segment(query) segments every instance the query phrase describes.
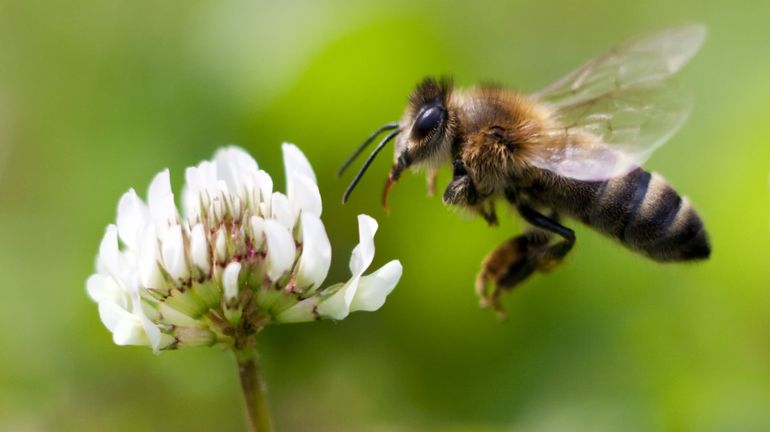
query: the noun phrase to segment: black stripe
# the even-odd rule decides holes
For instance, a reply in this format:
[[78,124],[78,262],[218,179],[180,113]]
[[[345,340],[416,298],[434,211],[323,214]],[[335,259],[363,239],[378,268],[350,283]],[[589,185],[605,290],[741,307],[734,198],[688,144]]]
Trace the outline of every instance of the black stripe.
[[641,205],[648,209],[643,215],[640,207],[625,230],[625,237],[628,242],[638,247],[646,250],[651,245],[665,237],[679,210],[681,203],[681,197],[659,176],[660,183],[657,190],[648,191],[648,195]]
[[[695,211],[690,207],[683,213],[679,219],[680,224],[674,230],[669,232],[667,236],[661,239],[650,247],[650,252],[660,256],[666,260],[684,260],[702,257],[700,254],[704,253],[708,254],[709,248],[707,239],[702,221]],[[676,222],[675,218],[672,222],[672,224]]]
[[[638,207],[646,192],[646,186],[649,182],[650,174],[641,169],[637,168],[623,177],[613,179],[601,188],[603,194],[598,196],[588,218],[588,223],[599,230],[618,239],[622,240],[623,231],[632,214],[631,210]],[[640,193],[640,184],[644,185]],[[641,197],[636,196],[641,193]]]
[[636,187],[633,194],[626,207],[627,209],[626,216],[623,223],[623,229],[620,236],[620,240],[627,243],[628,228],[632,221],[639,211],[641,205],[647,194],[651,177],[651,174],[642,170],[642,174],[636,178]]

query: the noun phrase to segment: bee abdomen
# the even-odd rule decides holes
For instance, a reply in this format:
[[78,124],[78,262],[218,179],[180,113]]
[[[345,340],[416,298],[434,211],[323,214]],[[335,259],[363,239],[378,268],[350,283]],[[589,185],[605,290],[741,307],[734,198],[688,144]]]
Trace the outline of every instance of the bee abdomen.
[[680,261],[704,259],[710,255],[710,248],[707,234],[702,221],[687,199],[682,197],[658,174],[651,174],[641,169],[637,169],[623,177],[607,181],[597,191],[596,203],[588,213],[586,222],[598,229],[617,238],[627,246],[658,261]]

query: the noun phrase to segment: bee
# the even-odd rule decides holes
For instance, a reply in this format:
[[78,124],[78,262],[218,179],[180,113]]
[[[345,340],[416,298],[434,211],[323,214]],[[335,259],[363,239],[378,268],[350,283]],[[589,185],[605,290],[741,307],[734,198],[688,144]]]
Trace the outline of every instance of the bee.
[[387,194],[406,169],[427,172],[429,190],[434,188],[437,169],[446,164],[452,166],[452,179],[443,192],[443,203],[468,210],[495,226],[497,222],[495,203],[503,201],[514,208],[529,225],[523,233],[502,243],[485,258],[475,284],[483,305],[502,311],[499,301],[500,294],[515,288],[535,272],[549,272],[566,257],[575,244],[575,232],[561,223],[563,218],[575,219],[616,240],[633,251],[659,262],[676,262],[708,259],[711,246],[703,223],[688,199],[677,193],[661,175],[644,170],[641,165],[678,130],[691,112],[691,100],[669,80],[697,53],[706,35],[704,26],[688,24],[629,41],[593,59],[541,90],[529,95],[497,86],[485,85],[462,89],[454,87],[450,79],[425,79],[412,92],[402,120],[379,127],[344,163],[339,174],[382,133],[389,132],[369,156],[343,196],[344,204],[373,160],[388,142],[395,139],[395,155],[382,196],[383,206],[387,209]]

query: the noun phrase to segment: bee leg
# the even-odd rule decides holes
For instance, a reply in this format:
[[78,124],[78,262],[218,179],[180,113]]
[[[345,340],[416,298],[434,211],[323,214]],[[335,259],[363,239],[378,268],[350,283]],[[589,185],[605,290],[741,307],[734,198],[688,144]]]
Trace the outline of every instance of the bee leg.
[[[525,220],[536,228],[505,242],[486,257],[476,281],[476,290],[481,300],[481,305],[494,308],[500,317],[504,317],[505,313],[499,301],[501,294],[505,291],[510,291],[530,276],[536,271],[547,272],[554,268],[566,255],[571,249],[575,241],[574,232],[558,223],[554,217],[549,218],[526,206],[519,204],[518,209]],[[552,244],[554,234],[563,239]],[[488,288],[490,282],[494,283],[492,289]]]
[[524,219],[535,227],[558,236],[562,238],[562,240],[550,245],[546,245],[542,247],[536,252],[537,268],[539,271],[546,272],[551,270],[562,261],[572,248],[575,242],[575,236],[574,231],[558,223],[556,216],[550,218],[525,205],[519,205],[518,210]]
[[473,182],[460,161],[455,161],[454,166],[454,172],[452,181],[446,186],[443,196],[443,201],[445,204],[465,207],[475,207],[480,203],[479,194]]
[[[505,312],[499,301],[501,294],[506,290],[510,290],[529,277],[537,268],[537,252],[549,243],[551,237],[548,233],[538,230],[530,230],[521,235],[512,238],[503,243],[486,256],[482,264],[482,268],[476,279],[476,291],[483,307],[493,307],[501,318],[505,318]],[[492,282],[492,289],[488,288]]]
[[478,210],[477,210],[486,221],[489,226],[498,226],[498,220],[495,209],[493,200],[488,200],[478,206]]
[[438,171],[436,168],[430,168],[426,174],[427,192],[430,197],[435,196],[436,192],[436,186]]

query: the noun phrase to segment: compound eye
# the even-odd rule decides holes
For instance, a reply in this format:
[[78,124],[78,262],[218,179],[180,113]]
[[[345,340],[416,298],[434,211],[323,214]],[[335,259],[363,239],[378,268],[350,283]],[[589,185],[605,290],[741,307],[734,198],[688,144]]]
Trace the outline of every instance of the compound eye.
[[412,133],[414,137],[420,139],[426,137],[433,131],[439,127],[444,117],[444,111],[442,107],[438,106],[432,106],[422,111],[413,126]]

